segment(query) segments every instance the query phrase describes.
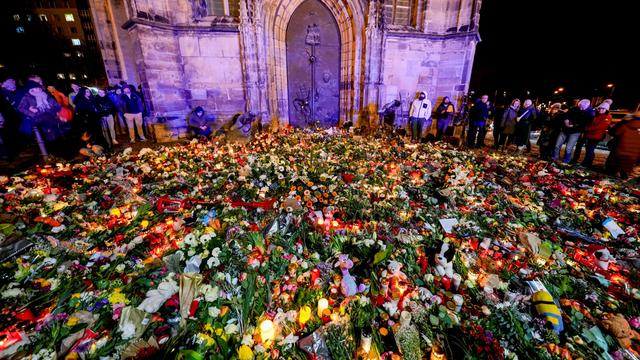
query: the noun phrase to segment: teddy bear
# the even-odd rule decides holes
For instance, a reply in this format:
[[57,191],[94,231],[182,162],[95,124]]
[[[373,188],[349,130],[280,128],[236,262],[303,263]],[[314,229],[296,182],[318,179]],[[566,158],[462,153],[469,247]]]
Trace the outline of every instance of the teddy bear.
[[594,245],[589,246],[589,252],[594,256],[596,265],[601,269],[607,271],[610,263],[614,263],[617,261],[613,257],[608,249],[603,246],[594,244]]
[[359,292],[363,292],[366,288],[364,284],[357,285],[354,277],[350,275],[349,270],[353,267],[353,263],[346,254],[340,254],[335,266],[338,266],[340,269],[342,274],[341,287],[341,291],[344,296],[352,296]]
[[633,347],[633,351],[640,352],[640,346],[636,344],[632,344],[632,340],[640,341],[640,333],[632,329],[628,322],[622,314],[619,313],[615,315],[609,314],[600,322],[603,328],[613,335],[617,340],[621,347],[625,349],[630,349]]
[[451,243],[445,242],[441,242],[436,248],[436,252],[433,259],[436,273],[440,276],[446,276],[451,279],[454,275],[453,266],[452,262],[455,255],[455,249]]

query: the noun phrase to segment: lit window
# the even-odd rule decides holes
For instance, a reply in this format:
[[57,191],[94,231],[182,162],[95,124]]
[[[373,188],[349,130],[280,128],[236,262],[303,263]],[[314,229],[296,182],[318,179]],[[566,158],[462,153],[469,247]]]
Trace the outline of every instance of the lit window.
[[24,27],[20,26],[16,27],[16,33],[24,33],[25,29],[24,31]]
[[63,73],[58,73],[57,76],[58,79],[65,79],[65,74]]
[[79,51],[76,52],[77,57],[83,57],[83,53]]
[[30,22],[32,20],[32,16],[30,15],[26,15],[26,20]]
[[72,45],[75,46],[80,46],[81,44],[81,43],[80,39],[76,38],[72,38],[74,39],[71,39]]
[[45,14],[40,14],[39,17],[40,21],[47,22],[48,20],[47,15]]
[[224,16],[228,16],[239,17],[239,0],[207,0],[207,15]]
[[65,16],[65,20],[68,22],[74,22],[74,15],[72,14],[67,13],[67,14],[63,15]]
[[88,78],[88,75],[87,74],[83,74],[83,78],[86,79]]
[[389,24],[393,25],[406,26],[414,26],[415,11],[413,11],[414,7],[415,0],[389,0],[384,3],[384,11],[385,21]]
[[69,79],[72,80],[76,80],[76,75],[72,73],[69,74]]
[[71,53],[64,53],[64,56],[67,57],[71,57]]
[[20,19],[20,15],[18,14],[14,14],[13,17],[14,21],[19,21]]

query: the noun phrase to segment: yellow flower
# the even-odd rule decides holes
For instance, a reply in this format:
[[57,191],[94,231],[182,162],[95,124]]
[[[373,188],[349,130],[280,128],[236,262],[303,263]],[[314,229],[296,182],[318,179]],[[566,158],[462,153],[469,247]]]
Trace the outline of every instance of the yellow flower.
[[80,293],[76,293],[72,294],[71,298],[74,299],[78,299],[82,296],[81,295]]
[[207,332],[211,334],[215,333],[214,332],[214,329],[211,324],[205,324],[204,329]]
[[252,349],[248,346],[246,345],[242,345],[238,350],[238,359],[241,360],[251,360],[255,357],[254,356]]
[[120,292],[122,290],[119,288],[114,289],[114,292],[109,295],[108,300],[110,304],[128,304],[130,300],[126,299],[125,295]]
[[69,317],[66,323],[67,326],[72,327],[76,325],[78,323],[79,319],[78,317],[72,316],[73,317]]

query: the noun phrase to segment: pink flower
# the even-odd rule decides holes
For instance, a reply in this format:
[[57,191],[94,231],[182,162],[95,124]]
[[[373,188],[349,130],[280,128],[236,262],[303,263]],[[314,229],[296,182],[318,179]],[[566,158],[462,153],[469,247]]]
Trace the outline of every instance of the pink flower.
[[113,320],[118,320],[121,315],[122,310],[125,306],[125,305],[121,303],[116,303],[118,304],[113,304],[112,308],[113,312],[112,317]]
[[629,320],[629,323],[632,327],[637,329],[640,328],[640,317],[634,317]]

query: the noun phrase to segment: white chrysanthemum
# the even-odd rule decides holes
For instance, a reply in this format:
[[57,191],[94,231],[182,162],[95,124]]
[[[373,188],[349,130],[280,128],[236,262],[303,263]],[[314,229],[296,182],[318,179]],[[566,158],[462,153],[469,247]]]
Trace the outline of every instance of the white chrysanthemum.
[[208,313],[211,317],[216,318],[218,317],[220,313],[220,309],[216,307],[209,307],[208,309]]
[[126,340],[130,339],[134,337],[136,331],[135,326],[132,322],[126,322],[122,327],[121,329],[122,333],[122,340]]

